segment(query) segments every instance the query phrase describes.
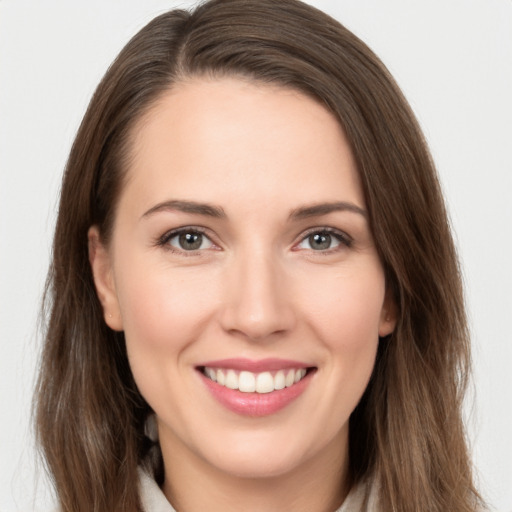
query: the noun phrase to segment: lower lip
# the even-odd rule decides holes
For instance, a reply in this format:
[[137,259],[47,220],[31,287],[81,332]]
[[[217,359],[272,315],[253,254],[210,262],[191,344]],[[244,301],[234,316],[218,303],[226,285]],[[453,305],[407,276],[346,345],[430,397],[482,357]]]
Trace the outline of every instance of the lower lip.
[[310,383],[313,371],[309,371],[303,379],[289,387],[268,393],[245,393],[222,386],[208,378],[201,371],[200,374],[206,386],[215,399],[225,407],[231,411],[241,415],[256,417],[260,417],[273,414],[285,408],[302,394]]

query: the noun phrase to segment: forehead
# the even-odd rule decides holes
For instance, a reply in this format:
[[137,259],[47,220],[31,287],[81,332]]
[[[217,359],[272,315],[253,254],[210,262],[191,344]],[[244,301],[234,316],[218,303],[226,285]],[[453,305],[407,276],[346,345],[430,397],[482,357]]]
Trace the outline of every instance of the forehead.
[[297,202],[334,201],[348,199],[364,205],[359,179],[352,153],[339,123],[332,113],[315,100],[295,90],[250,82],[237,78],[207,79],[196,78],[177,84],[160,98],[135,126],[132,133],[126,190],[121,194],[136,192],[141,202],[149,203],[174,197],[215,202],[240,198],[242,202],[261,200],[282,204],[288,199]]

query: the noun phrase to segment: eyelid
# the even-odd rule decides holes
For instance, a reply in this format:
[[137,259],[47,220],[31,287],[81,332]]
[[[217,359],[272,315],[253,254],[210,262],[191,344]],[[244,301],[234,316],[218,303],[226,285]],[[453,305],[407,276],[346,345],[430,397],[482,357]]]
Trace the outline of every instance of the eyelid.
[[[185,256],[196,255],[207,250],[219,250],[220,248],[218,244],[214,240],[209,230],[200,226],[190,225],[172,229],[167,231],[162,235],[156,239],[156,245],[162,247],[166,250],[185,255]],[[205,249],[200,249],[188,251],[182,250],[170,245],[169,240],[184,233],[197,233],[207,238],[212,243],[212,247]]]
[[[335,237],[339,241],[342,246],[347,247],[351,247],[353,243],[353,239],[345,232],[341,230],[334,228],[326,226],[319,226],[310,228],[303,232],[301,234],[298,239],[293,245],[292,249],[297,251],[304,250],[296,247],[310,236],[317,233],[326,233]],[[339,249],[336,247],[331,249],[327,249],[323,251],[314,251],[320,254],[325,253],[334,252]]]
[[[155,245],[160,246],[172,252],[187,255],[194,255],[209,250],[220,250],[220,246],[214,240],[209,230],[203,227],[194,225],[187,225],[169,230],[155,240]],[[293,243],[292,250],[298,251],[305,249],[298,248],[298,245],[311,235],[317,233],[326,233],[336,238],[340,243],[341,247],[351,247],[353,241],[352,237],[345,232],[339,229],[327,226],[317,226],[308,229],[300,234],[297,240]],[[186,251],[172,246],[168,243],[171,239],[184,233],[195,233],[205,236],[211,243],[213,247],[206,249],[200,249],[193,251]],[[341,249],[337,247],[320,251],[313,251],[320,254],[334,252]]]

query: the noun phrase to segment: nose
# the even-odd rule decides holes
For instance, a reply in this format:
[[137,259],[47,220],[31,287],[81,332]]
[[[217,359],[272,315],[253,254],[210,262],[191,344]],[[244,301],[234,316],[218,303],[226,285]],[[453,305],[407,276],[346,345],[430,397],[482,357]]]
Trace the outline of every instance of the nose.
[[282,263],[263,251],[249,255],[240,256],[227,271],[228,276],[226,280],[225,293],[220,319],[222,327],[226,331],[254,341],[262,341],[266,339],[273,339],[277,335],[282,335],[292,330],[297,320],[292,302],[292,292],[290,279],[282,267]]

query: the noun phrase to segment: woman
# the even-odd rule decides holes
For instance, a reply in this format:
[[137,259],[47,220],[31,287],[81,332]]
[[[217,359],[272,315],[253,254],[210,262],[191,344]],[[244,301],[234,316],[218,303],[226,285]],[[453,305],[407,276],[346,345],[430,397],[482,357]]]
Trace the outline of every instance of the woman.
[[100,83],[74,142],[64,178],[49,281],[50,316],[40,378],[37,416],[39,436],[63,511],[162,510],[288,510],[471,511],[481,506],[473,484],[460,410],[467,374],[469,349],[458,266],[437,178],[427,148],[409,107],[383,65],[359,39],[326,15],[297,1],[213,0],[191,12],[173,11],[156,18],[128,43]]

